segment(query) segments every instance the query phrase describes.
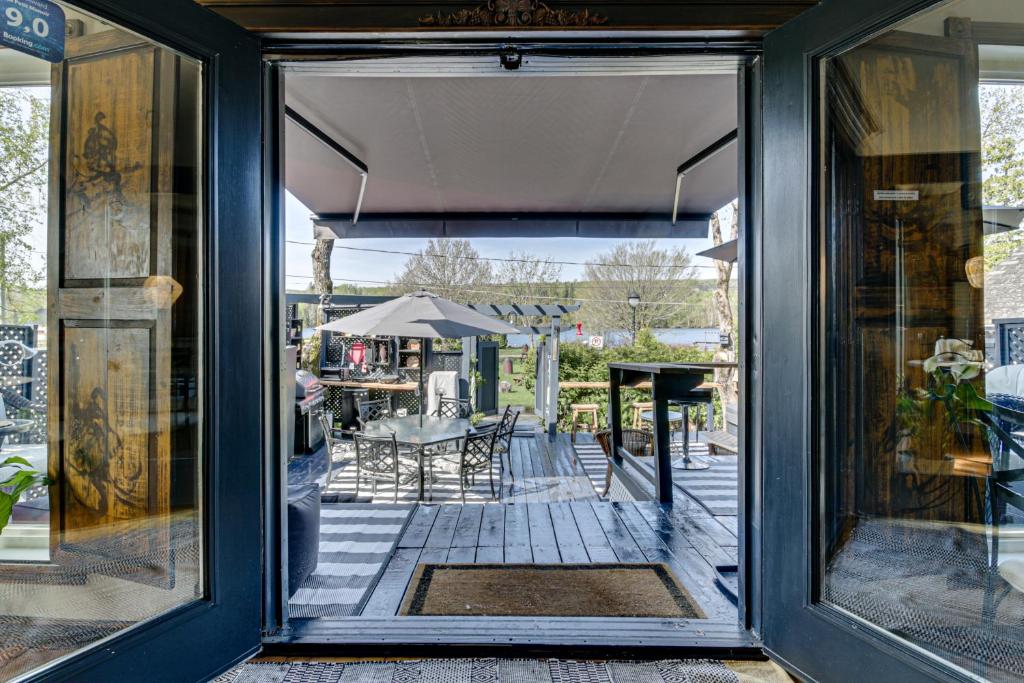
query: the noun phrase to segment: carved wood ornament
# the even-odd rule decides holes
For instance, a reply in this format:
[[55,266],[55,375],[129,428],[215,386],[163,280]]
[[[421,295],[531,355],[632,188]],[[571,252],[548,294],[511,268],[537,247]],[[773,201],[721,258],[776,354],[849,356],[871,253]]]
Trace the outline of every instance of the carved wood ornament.
[[599,26],[607,22],[607,17],[585,10],[574,10],[554,9],[539,0],[488,0],[485,4],[469,9],[464,9],[446,14],[440,12],[420,17],[418,21],[421,26],[438,27],[576,27]]

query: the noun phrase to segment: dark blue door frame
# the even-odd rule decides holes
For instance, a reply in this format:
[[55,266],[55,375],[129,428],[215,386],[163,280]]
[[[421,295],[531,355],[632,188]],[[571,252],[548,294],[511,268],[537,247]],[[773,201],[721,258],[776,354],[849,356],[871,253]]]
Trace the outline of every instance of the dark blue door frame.
[[203,195],[205,224],[201,232],[204,329],[203,367],[205,372],[203,441],[203,545],[206,568],[206,598],[187,604],[90,647],[73,657],[34,676],[29,680],[119,681],[168,681],[207,680],[261,648],[261,474],[264,446],[264,353],[267,340],[263,306],[264,252],[261,206],[262,145],[260,55],[259,40],[234,24],[188,0],[163,0],[159,3],[134,0],[69,0],[70,4],[203,61],[205,166]]
[[758,388],[753,403],[763,451],[761,485],[763,540],[760,550],[762,638],[769,651],[807,678],[834,681],[893,680],[906,681],[961,680],[958,673],[892,636],[818,600],[819,560],[818,540],[824,478],[818,463],[822,448],[817,367],[819,363],[819,311],[823,310],[822,273],[816,272],[821,247],[817,175],[818,105],[818,71],[822,59],[932,4],[935,0],[825,0],[819,5],[767,35],[764,42],[763,101],[763,232],[760,243],[763,292],[785,292],[785,296],[762,297],[758,357],[764,360],[755,372]]

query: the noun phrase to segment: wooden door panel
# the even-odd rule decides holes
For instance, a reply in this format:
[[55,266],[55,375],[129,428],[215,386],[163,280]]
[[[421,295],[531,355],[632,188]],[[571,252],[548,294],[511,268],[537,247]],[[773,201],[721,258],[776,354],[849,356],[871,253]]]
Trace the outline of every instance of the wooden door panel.
[[175,583],[172,550],[170,388],[172,339],[171,309],[182,288],[173,280],[175,123],[184,106],[179,95],[178,56],[122,31],[112,30],[68,41],[67,60],[53,68],[53,157],[63,160],[51,177],[51,196],[63,196],[63,210],[50,213],[49,253],[54,256],[49,278],[48,353],[52,361],[49,394],[62,400],[50,406],[49,454],[51,475],[56,482],[51,492],[51,547],[54,560],[70,565],[89,564],[96,571],[167,587]]
[[151,191],[154,151],[154,95],[156,47],[140,47],[119,52],[116,56],[96,56],[69,63],[66,76],[67,102],[67,170],[68,186],[66,206],[64,277],[70,279],[145,277],[150,274]]

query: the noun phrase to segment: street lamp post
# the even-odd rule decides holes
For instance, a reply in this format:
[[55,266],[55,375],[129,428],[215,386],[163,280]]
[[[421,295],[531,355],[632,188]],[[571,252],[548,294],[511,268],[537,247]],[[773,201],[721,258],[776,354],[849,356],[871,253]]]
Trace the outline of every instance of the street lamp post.
[[637,313],[637,309],[641,301],[639,293],[634,290],[629,293],[627,301],[632,309],[632,342],[635,346],[637,330],[637,322],[636,317]]

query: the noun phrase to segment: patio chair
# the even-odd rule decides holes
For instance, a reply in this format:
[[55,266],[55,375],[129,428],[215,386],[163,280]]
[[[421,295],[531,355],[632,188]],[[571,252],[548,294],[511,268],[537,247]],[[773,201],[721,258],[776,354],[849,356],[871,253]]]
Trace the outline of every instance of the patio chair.
[[464,419],[470,417],[471,411],[470,403],[468,399],[462,399],[447,397],[440,397],[435,416],[450,419]]
[[645,457],[653,454],[653,435],[651,431],[636,429],[622,429],[622,447],[631,454],[637,457]]
[[378,480],[394,484],[394,502],[398,502],[398,491],[400,484],[409,481],[417,475],[417,464],[413,459],[403,458],[394,435],[386,436],[368,435],[356,432],[353,436],[356,456],[356,496],[358,497],[361,480],[365,475],[371,480],[373,496],[375,495]]
[[512,411],[510,406],[506,406],[504,414],[494,430],[495,434],[495,452],[498,456],[499,460],[499,472],[504,472],[504,457],[507,456],[508,460],[508,470],[513,483],[514,481],[514,476],[511,464],[511,441],[519,414],[517,411]]
[[[498,435],[498,430],[491,430],[472,435],[468,429],[466,435],[462,440],[462,450],[455,454],[446,454],[437,458],[439,467],[459,476],[461,500],[465,504],[465,491],[468,486],[475,485],[475,475],[484,471],[488,473],[492,499],[496,499],[493,478],[493,460],[495,452],[495,445]],[[500,499],[500,494],[496,497]]]
[[371,401],[360,401],[358,405],[358,414],[357,419],[361,426],[365,427],[366,423],[392,417],[391,405],[389,399],[380,399]]

